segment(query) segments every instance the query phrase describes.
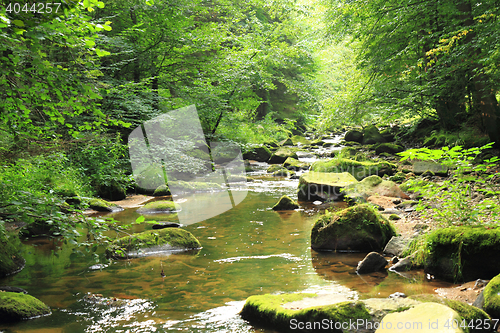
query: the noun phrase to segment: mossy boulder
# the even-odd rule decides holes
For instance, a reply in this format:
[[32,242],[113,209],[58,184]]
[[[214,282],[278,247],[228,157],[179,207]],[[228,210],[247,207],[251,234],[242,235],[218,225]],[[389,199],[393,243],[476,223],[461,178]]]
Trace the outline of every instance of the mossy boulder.
[[144,214],[168,213],[174,213],[180,210],[180,206],[176,204],[172,201],[164,200],[160,200],[162,201],[155,201],[147,203],[142,207],[136,210],[137,213]]
[[142,171],[138,174],[134,174],[135,178],[136,186],[136,192],[139,194],[145,194],[150,195],[154,193],[155,189],[160,186],[165,184],[164,170],[162,166],[154,164],[149,166],[149,167]]
[[325,143],[322,139],[315,139],[310,142],[310,146],[316,147],[321,146]]
[[363,144],[374,144],[387,142],[384,138],[380,133],[378,129],[375,125],[371,125],[367,127],[366,127],[363,132]]
[[307,139],[302,136],[296,135],[295,135],[291,137],[291,139],[294,145],[308,145],[312,142],[311,141]]
[[268,172],[266,173],[273,173],[279,170],[284,169],[284,167],[282,165],[278,164],[273,164],[269,166],[266,171]]
[[378,195],[388,197],[400,198],[405,199],[409,199],[408,195],[407,195],[399,188],[397,184],[391,181],[384,180],[380,177],[376,175],[373,175],[363,179],[361,182],[356,183],[346,186],[344,190],[345,194],[348,198],[357,198],[362,197],[365,199],[373,195]]
[[398,172],[392,176],[389,177],[389,180],[397,183],[401,183],[406,180],[406,174],[400,171]]
[[19,321],[50,314],[51,312],[49,307],[35,297],[23,293],[9,292],[0,292],[0,323],[5,323]]
[[[329,305],[311,307],[299,310],[294,310],[282,307],[284,304],[317,296],[316,294],[300,293],[295,294],[268,295],[262,295],[252,296],[248,298],[240,313],[241,317],[250,322],[274,329],[280,331],[293,331],[293,327],[294,323],[308,323],[311,325],[315,322],[321,322],[324,320],[328,322],[332,321],[332,329],[328,332],[342,332],[342,329],[335,329],[335,323],[341,324],[345,322],[360,320],[364,319],[369,320],[371,317],[363,303],[347,301]],[[304,327],[301,331],[319,331],[319,327]]]
[[150,253],[157,253],[160,251],[184,251],[202,248],[199,242],[190,232],[180,228],[164,228],[166,229],[155,230],[151,230],[129,236],[126,236],[113,241],[106,250],[106,256],[121,259],[144,256]]
[[166,185],[161,185],[154,191],[153,196],[164,196],[171,195],[171,192],[168,186]]
[[260,162],[267,162],[272,155],[272,152],[266,146],[260,145],[262,146],[257,146],[251,147],[248,151],[243,154],[243,159],[254,160]]
[[299,207],[298,203],[286,195],[283,195],[279,200],[277,204],[272,207],[272,209],[276,211],[281,210],[293,210],[299,208]]
[[393,142],[395,139],[395,137],[393,133],[394,130],[390,128],[386,128],[381,131],[380,132],[380,133],[384,139],[388,142]]
[[348,172],[338,173],[309,172],[302,175],[299,180],[298,191],[298,199],[306,201],[324,200],[342,200],[344,193],[340,190],[351,184],[357,183],[357,180]]
[[297,159],[298,157],[296,153],[297,149],[295,149],[288,147],[280,147],[270,158],[268,162],[271,164],[281,164],[285,162],[287,158],[293,158]]
[[100,212],[115,212],[123,210],[123,208],[118,205],[114,204],[102,199],[96,198],[91,198],[89,202],[89,206],[90,208]]
[[126,198],[126,192],[125,187],[117,182],[117,181],[114,180],[109,183],[105,184],[99,184],[97,188],[97,195],[100,197],[105,198],[109,200],[114,201],[122,200]]
[[384,153],[391,154],[395,154],[403,151],[404,149],[403,147],[397,144],[391,143],[381,143],[374,146],[376,154],[380,155],[380,154]]
[[19,254],[19,248],[20,244],[19,239],[16,235],[8,233],[3,229],[2,225],[0,225],[0,278],[13,274],[19,271],[24,267],[25,261]]
[[395,229],[390,222],[380,215],[381,214],[368,204],[364,204],[351,207],[335,213],[326,213],[317,219],[311,231],[311,246],[314,250],[323,251],[381,251],[392,237],[396,235]]
[[294,171],[301,170],[305,170],[309,169],[309,163],[303,162],[291,157],[290,157],[286,159],[282,166],[287,169],[292,170],[296,170]]
[[361,143],[363,142],[363,133],[357,130],[350,130],[346,132],[344,139],[346,141],[356,142]]
[[482,226],[467,227],[466,225],[459,227],[449,227],[435,230],[426,235],[424,244],[425,248],[423,252],[425,255],[422,259],[424,265],[425,271],[440,278],[451,281],[471,281],[479,278],[484,279],[489,279],[500,274],[500,266],[496,264],[500,261],[500,229],[496,228],[492,229],[488,229]]
[[291,138],[286,138],[288,139],[285,139],[278,143],[279,146],[293,146],[294,144]]
[[311,171],[320,172],[326,172],[335,173],[348,172],[354,176],[357,180],[361,180],[369,176],[374,175],[382,176],[387,175],[391,176],[398,166],[384,161],[378,162],[365,162],[342,158],[335,158],[330,160],[314,162],[311,166]]
[[290,177],[295,175],[295,172],[287,169],[281,166],[280,167],[280,168],[272,173],[272,176],[277,177]]
[[496,319],[500,319],[500,275],[496,275],[493,279],[492,278],[486,286],[483,292],[484,301],[483,310],[487,312],[491,317]]

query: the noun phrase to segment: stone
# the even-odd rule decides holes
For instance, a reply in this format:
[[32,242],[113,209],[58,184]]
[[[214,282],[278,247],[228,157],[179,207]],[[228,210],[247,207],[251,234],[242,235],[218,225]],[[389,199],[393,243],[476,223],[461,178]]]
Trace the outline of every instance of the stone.
[[279,200],[272,208],[272,209],[276,211],[281,210],[293,210],[299,208],[299,207],[298,203],[286,195],[283,195]]
[[484,310],[484,301],[485,303],[484,294],[484,290],[482,290],[479,294],[475,300],[472,305],[480,309]]
[[23,293],[11,292],[0,292],[0,323],[6,323],[24,320],[50,314],[51,312],[49,307],[35,297]]
[[307,139],[302,136],[296,135],[295,135],[291,137],[291,138],[293,145],[309,145],[311,141]]
[[376,155],[379,155],[383,153],[391,154],[391,155],[404,151],[404,149],[402,146],[392,143],[380,143],[374,146]]
[[152,229],[157,230],[167,228],[180,228],[182,225],[178,223],[174,222],[161,222],[161,221],[157,223],[159,224],[154,224],[152,227]]
[[375,125],[371,125],[367,127],[366,127],[363,132],[363,144],[368,144],[385,143],[386,141],[379,131]]
[[144,214],[168,213],[174,213],[180,210],[180,206],[176,204],[172,201],[164,200],[160,200],[162,201],[155,201],[147,203],[142,207],[136,210],[137,213]]
[[171,195],[171,192],[168,186],[166,185],[159,185],[161,186],[157,187],[153,194],[153,196],[166,196]]
[[383,251],[383,253],[387,254],[388,255],[398,256],[398,258],[408,246],[411,240],[411,239],[400,236],[393,236],[389,241],[385,247]]
[[105,200],[96,198],[92,198],[89,202],[89,208],[101,212],[116,212],[121,211],[124,209],[118,205],[109,202]]
[[383,256],[376,252],[371,252],[361,261],[360,261],[357,267],[356,272],[359,274],[365,274],[375,272],[384,269],[388,262]]
[[377,175],[381,177],[385,175],[391,176],[397,168],[394,164],[385,161],[377,162],[358,161],[342,158],[333,158],[335,159],[316,161],[311,166],[311,171],[337,173],[348,172],[354,176],[358,181],[372,175]]
[[260,162],[267,162],[272,155],[272,152],[266,146],[260,145],[261,146],[256,146],[252,147],[247,151],[243,154],[243,159],[252,160],[254,160]]
[[313,201],[320,200],[324,201],[329,200],[341,200],[344,195],[340,190],[348,185],[358,182],[351,174],[346,172],[342,173],[333,173],[309,172],[302,175],[299,180],[298,191],[298,199],[305,201]]
[[409,271],[415,267],[414,261],[415,255],[411,255],[397,261],[394,265],[389,268],[389,270],[399,272]]
[[291,138],[286,138],[288,139],[285,139],[278,143],[279,146],[293,146],[294,144]]
[[283,163],[290,157],[297,159],[298,157],[296,153],[296,149],[291,148],[287,147],[280,147],[270,158],[268,162],[268,163],[273,164],[281,164]]
[[419,175],[423,174],[428,171],[432,172],[434,175],[446,177],[448,174],[448,168],[445,166],[435,162],[429,161],[416,161],[414,162],[413,163],[413,172],[415,175]]
[[350,130],[345,134],[344,139],[346,141],[350,141],[355,142],[362,143],[363,139],[363,133],[357,130]]
[[122,200],[126,198],[126,192],[125,187],[120,184],[116,181],[112,180],[111,183],[107,184],[100,184],[97,188],[97,196],[108,199],[108,200],[115,201]]
[[[483,291],[483,296],[484,300],[482,309],[490,315],[494,319],[500,319],[500,274],[491,279],[490,281],[486,286]],[[478,303],[481,301],[479,299]]]
[[379,251],[383,249],[392,236],[396,235],[394,227],[380,215],[381,214],[368,204],[361,204],[333,213],[328,212],[318,217],[313,226],[311,233],[311,248],[317,251]]
[[29,293],[27,291],[23,289],[18,287],[6,286],[0,286],[0,291],[7,292],[11,292],[27,294]]
[[372,175],[363,179],[361,182],[352,184],[345,187],[344,192],[347,197],[358,197],[360,196],[366,199],[371,196],[376,195],[387,197],[391,197],[403,199],[409,199],[409,196],[400,189],[397,184],[391,181],[384,180],[380,177],[376,175]]
[[290,157],[286,159],[282,166],[287,169],[290,170],[298,171],[299,170],[305,170],[309,169],[309,163],[303,162],[291,157]]
[[156,254],[160,252],[166,252],[170,253],[175,252],[193,250],[201,248],[201,244],[190,232],[180,228],[166,228],[158,230],[150,230],[117,239],[110,243],[106,249],[106,256],[118,259],[125,259],[145,256],[151,254]]
[[[404,325],[401,329],[397,329],[397,332],[412,333],[412,332],[425,333],[434,333],[438,332],[443,333],[461,333],[465,332],[457,325],[450,325],[456,320],[458,324],[461,324],[461,318],[457,312],[447,306],[441,304],[429,302],[430,303],[419,304],[408,310],[400,312],[388,313],[383,319],[384,325],[382,325],[374,332],[378,333],[389,332],[394,332],[398,325]],[[445,327],[447,321],[450,327]]]

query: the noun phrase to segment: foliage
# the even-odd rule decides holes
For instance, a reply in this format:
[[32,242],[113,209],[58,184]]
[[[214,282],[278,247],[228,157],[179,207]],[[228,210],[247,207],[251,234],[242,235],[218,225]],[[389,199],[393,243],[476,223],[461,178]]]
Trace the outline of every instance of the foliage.
[[[499,157],[486,158],[481,162],[481,155],[487,154],[486,150],[492,147],[492,143],[478,148],[465,149],[460,146],[431,149],[425,148],[408,150],[399,154],[403,161],[409,158],[442,163],[452,171],[452,177],[439,184],[428,182],[423,182],[417,179],[409,181],[410,190],[418,191],[428,198],[432,198],[433,204],[421,200],[416,209],[422,211],[429,216],[445,225],[462,225],[482,223],[492,219],[496,219],[499,215],[500,190],[494,170],[498,167]],[[473,199],[477,192],[483,194],[486,198],[478,202]]]

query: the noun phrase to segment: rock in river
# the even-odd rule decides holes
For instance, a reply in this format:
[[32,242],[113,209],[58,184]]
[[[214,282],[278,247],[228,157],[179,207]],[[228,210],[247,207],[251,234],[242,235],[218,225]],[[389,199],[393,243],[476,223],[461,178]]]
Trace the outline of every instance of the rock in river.
[[275,206],[272,207],[273,210],[293,210],[299,208],[299,206],[296,202],[286,195],[283,195]]
[[376,252],[371,252],[361,261],[360,261],[357,267],[356,272],[359,274],[366,274],[378,271],[383,269],[388,263],[388,262],[383,256]]
[[23,293],[11,292],[0,292],[0,323],[13,322],[50,314],[50,308],[35,297]]
[[310,201],[323,200],[321,201],[330,200],[341,200],[344,195],[341,191],[341,189],[349,185],[358,182],[351,174],[346,172],[340,173],[309,172],[308,172],[304,174],[300,177],[298,189],[298,196],[299,200]]

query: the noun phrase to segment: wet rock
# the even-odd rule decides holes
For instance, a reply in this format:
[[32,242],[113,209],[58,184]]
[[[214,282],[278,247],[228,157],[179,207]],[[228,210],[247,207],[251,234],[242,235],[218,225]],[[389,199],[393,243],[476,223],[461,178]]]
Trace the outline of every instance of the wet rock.
[[170,222],[161,222],[161,220],[158,224],[154,224],[152,227],[152,229],[157,230],[167,228],[178,228],[182,226],[180,223]]
[[333,173],[309,172],[304,174],[300,177],[298,189],[298,199],[306,201],[327,200],[341,200],[344,195],[340,190],[348,185],[358,182],[351,174],[346,172],[342,173]]
[[368,204],[357,205],[335,213],[326,213],[317,219],[311,231],[311,246],[314,250],[321,251],[329,250],[336,251],[378,251],[385,247],[390,238],[396,234],[393,226]]
[[162,201],[155,201],[147,203],[142,207],[136,210],[137,213],[144,214],[168,213],[172,213],[176,212],[180,210],[180,206],[176,204],[172,201],[164,200],[160,200]]
[[282,166],[287,169],[290,170],[294,170],[296,171],[301,170],[305,170],[309,169],[309,163],[303,162],[291,157],[290,157],[286,159]]
[[280,168],[272,173],[272,176],[277,177],[290,177],[295,175],[295,172],[287,169],[280,166]]
[[411,239],[400,236],[393,236],[389,241],[385,247],[383,251],[383,253],[387,254],[388,255],[400,256],[402,252],[406,249],[411,240]]
[[27,291],[23,289],[18,287],[6,286],[0,286],[0,292],[10,292],[19,293],[28,294],[28,292]]
[[311,141],[302,136],[298,135],[295,135],[291,137],[291,138],[293,145],[309,145]]
[[296,153],[296,149],[295,149],[288,147],[280,147],[270,158],[268,162],[268,163],[273,164],[281,164],[283,163],[290,157],[297,159],[298,157]]
[[415,267],[414,262],[415,255],[411,255],[397,261],[393,266],[392,265],[389,269],[389,270],[399,272],[409,271]]
[[33,296],[22,293],[14,292],[0,292],[0,323],[6,323],[24,320],[44,315],[50,314],[50,308],[42,302]]
[[478,295],[474,302],[473,301],[473,306],[478,308],[484,310],[484,301],[485,303],[484,294],[484,290],[482,290]]
[[166,185],[159,185],[161,186],[157,187],[153,194],[153,196],[166,196],[171,195],[171,192],[168,186]]
[[279,199],[278,203],[271,208],[276,211],[283,210],[293,210],[299,208],[299,207],[298,203],[286,195],[284,195]]
[[375,125],[371,125],[367,127],[366,127],[363,132],[363,144],[368,144],[385,143],[386,141],[379,131]]
[[257,146],[251,147],[248,151],[243,154],[243,159],[252,160],[254,160],[260,162],[267,162],[272,155],[272,152],[266,146],[260,145],[262,146]]
[[434,175],[443,176],[445,176],[444,177],[448,175],[448,168],[445,166],[435,162],[429,161],[415,161],[413,164],[413,173],[416,175],[420,175],[428,171],[432,172]]
[[407,295],[401,292],[396,292],[394,293],[390,295],[389,294],[389,298],[406,298],[407,296]]
[[278,143],[279,146],[293,146],[294,144],[291,138],[286,138],[288,139],[285,139]]
[[399,220],[402,218],[398,215],[396,214],[392,214],[390,215],[389,215],[388,219],[392,221]]
[[114,212],[121,211],[124,209],[123,208],[113,203],[111,203],[105,200],[96,198],[92,198],[89,202],[89,208],[93,209],[100,212]]
[[405,199],[409,199],[408,195],[405,194],[395,183],[390,181],[384,180],[380,177],[376,175],[372,175],[363,179],[361,182],[352,184],[345,187],[344,192],[347,197],[357,197],[361,196],[366,199],[371,196],[376,195],[387,197],[392,197]]
[[391,154],[392,155],[403,151],[405,149],[401,146],[393,143],[381,143],[374,146],[376,155],[379,155],[383,153]]
[[500,319],[500,274],[491,279],[490,281],[486,286],[483,291],[483,296],[484,300],[482,309],[487,312],[492,318],[496,319]]
[[361,261],[359,263],[357,267],[356,272],[359,274],[365,274],[375,272],[384,269],[388,262],[383,256],[376,252],[371,252]]
[[344,139],[346,141],[351,141],[355,142],[362,143],[363,139],[363,133],[357,130],[351,130],[347,132],[346,133]]
[[348,172],[354,176],[358,181],[372,175],[377,175],[381,177],[385,175],[392,175],[396,169],[396,165],[384,161],[380,162],[364,162],[341,158],[337,158],[329,160],[314,162],[311,166],[311,171],[320,172],[339,173]]
[[122,200],[126,198],[126,191],[124,186],[115,181],[111,181],[110,183],[106,184],[100,184],[97,189],[97,195],[100,197],[105,198],[109,200],[114,201]]
[[189,232],[180,228],[167,228],[159,230],[151,230],[123,237],[113,241],[106,249],[106,256],[118,259],[125,259],[133,257],[139,257],[151,254],[158,254],[158,253],[186,251],[201,248],[199,241]]

